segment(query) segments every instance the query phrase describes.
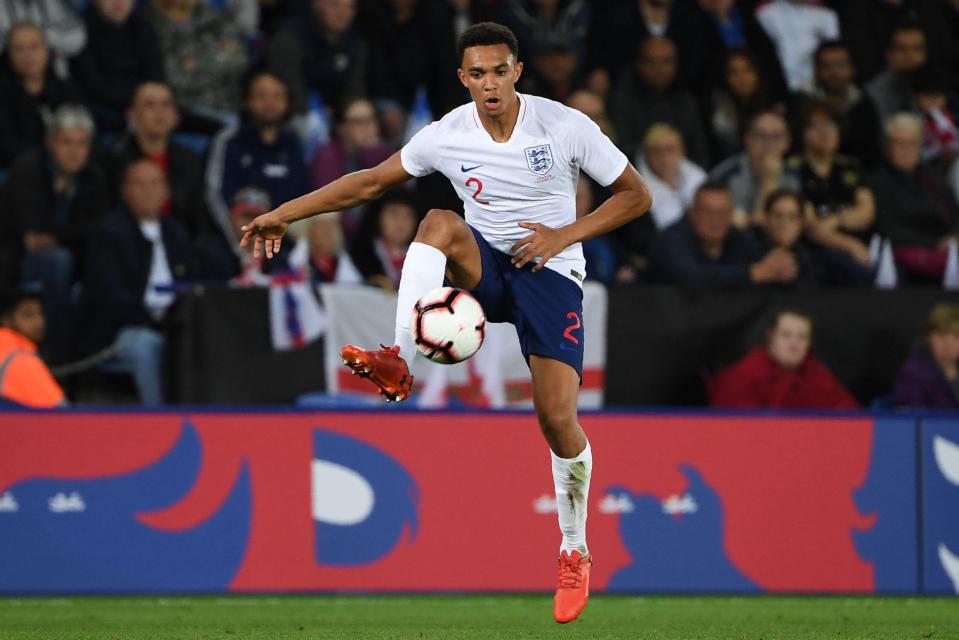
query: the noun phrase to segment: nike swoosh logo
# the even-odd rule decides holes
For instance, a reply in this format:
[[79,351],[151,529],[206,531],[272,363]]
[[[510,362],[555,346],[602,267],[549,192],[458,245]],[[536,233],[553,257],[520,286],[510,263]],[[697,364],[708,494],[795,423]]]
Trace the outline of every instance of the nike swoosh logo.
[[463,173],[469,172],[483,166],[483,164],[476,165],[471,167],[465,167],[467,166],[461,164],[461,172],[465,172]]

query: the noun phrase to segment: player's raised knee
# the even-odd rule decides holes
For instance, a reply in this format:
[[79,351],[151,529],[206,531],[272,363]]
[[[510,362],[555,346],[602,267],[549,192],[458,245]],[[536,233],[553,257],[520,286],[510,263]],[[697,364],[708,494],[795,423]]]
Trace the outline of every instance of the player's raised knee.
[[453,211],[441,209],[430,209],[419,225],[416,237],[416,241],[426,242],[435,246],[448,246],[453,240],[462,224],[462,219]]

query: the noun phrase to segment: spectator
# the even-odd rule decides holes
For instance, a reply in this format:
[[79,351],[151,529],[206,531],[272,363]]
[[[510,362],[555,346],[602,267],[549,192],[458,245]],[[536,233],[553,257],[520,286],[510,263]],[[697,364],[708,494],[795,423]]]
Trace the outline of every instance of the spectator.
[[312,0],[308,17],[291,21],[269,41],[267,54],[270,67],[277,74],[286,77],[289,82],[294,111],[300,113],[307,109],[307,93],[315,90],[327,104],[335,103],[341,96],[361,96],[366,94],[365,77],[367,70],[368,47],[355,24],[357,0]]
[[823,41],[838,39],[840,34],[838,17],[832,9],[818,5],[810,0],[772,0],[757,9],[756,17],[775,45],[789,89],[794,92],[809,84],[813,76],[812,62],[813,54]]
[[770,409],[853,409],[859,407],[854,399],[823,363],[811,351],[813,322],[809,315],[792,309],[783,309],[776,314],[767,332],[766,344],[756,346],[742,359],[720,372],[709,386],[710,405],[714,407]]
[[0,399],[35,408],[49,408],[66,405],[66,401],[62,390],[44,363],[37,354],[37,344],[43,341],[45,329],[45,321],[39,298],[32,294],[16,291],[7,293],[0,297]]
[[922,140],[922,125],[918,117],[909,113],[900,113],[890,119],[886,126],[886,161],[871,179],[877,207],[877,221],[880,231],[891,240],[897,265],[913,282],[940,283],[945,268],[948,242],[959,230],[959,212],[956,201],[937,173],[919,165]]
[[364,223],[350,253],[353,261],[367,283],[391,292],[397,290],[401,271],[409,245],[412,241],[417,228],[418,216],[413,200],[403,191],[395,191],[379,200],[376,205],[368,209],[364,217]]
[[83,23],[74,11],[72,3],[67,0],[5,0],[0,6],[0,51],[4,50],[2,42],[9,44],[9,37],[20,25],[27,24],[35,25],[41,32],[44,41],[52,52],[58,74],[62,77],[66,76],[66,60],[80,52],[86,44],[87,38]]
[[63,362],[68,358],[68,338],[72,287],[75,281],[76,265],[82,264],[82,253],[95,222],[106,213],[109,206],[109,191],[107,179],[101,169],[89,161],[94,131],[93,118],[83,106],[63,105],[53,112],[49,125],[46,150],[30,151],[20,156],[11,168],[6,200],[16,224],[16,232],[22,239],[21,277],[24,283],[41,286],[48,325],[48,342],[43,346],[48,361]]
[[812,102],[806,105],[803,121],[803,137],[802,154],[792,157],[787,164],[799,173],[803,196],[807,203],[806,216],[807,236],[814,244],[840,252],[846,259],[832,266],[842,271],[851,282],[863,283],[869,280],[872,259],[868,248],[864,241],[872,235],[875,219],[875,204],[872,192],[866,185],[858,162],[851,158],[837,154],[839,143],[839,125],[830,106],[825,103]]
[[84,18],[89,39],[87,45],[72,62],[72,74],[83,90],[100,131],[121,132],[125,127],[124,111],[130,105],[135,89],[143,82],[163,82],[163,65],[158,38],[152,26],[141,11],[134,11],[134,0],[96,0],[87,7]]
[[368,66],[367,79],[369,93],[383,119],[384,138],[392,142],[402,138],[417,90],[425,87],[429,108],[434,118],[438,118],[464,102],[465,94],[463,88],[457,80],[455,72],[461,61],[455,59],[455,46],[448,12],[443,10],[442,0],[370,0],[364,7],[364,32],[369,48],[369,59],[377,62]]
[[280,203],[302,195],[309,189],[303,150],[299,139],[289,125],[290,111],[289,92],[283,80],[268,70],[259,69],[249,73],[244,86],[244,117],[240,124],[226,129],[217,135],[212,145],[206,175],[207,201],[216,221],[226,238],[233,242],[230,226],[229,205],[241,187],[258,186],[268,193],[271,202]]
[[892,31],[886,53],[887,69],[866,85],[866,90],[875,103],[881,121],[885,122],[897,112],[907,110],[911,107],[910,100],[909,75],[927,63],[927,55],[925,31],[918,24],[905,24],[897,27]]
[[733,51],[754,52],[761,83],[769,90],[770,96],[777,101],[784,101],[788,94],[782,67],[777,56],[775,46],[763,28],[756,19],[750,0],[697,0],[697,6],[720,36],[727,54]]
[[[838,118],[840,129],[840,153],[856,158],[864,167],[873,168],[881,156],[878,132],[880,128],[877,110],[871,98],[853,83],[855,72],[847,46],[840,41],[826,41],[817,49],[814,58],[814,84],[800,95],[801,103],[817,100],[822,100],[829,104]],[[803,108],[802,103],[797,111]]]
[[765,225],[756,228],[763,251],[767,253],[777,248],[790,253],[795,261],[798,273],[796,279],[788,284],[795,288],[811,288],[827,281],[827,272],[823,264],[819,259],[815,250],[807,244],[803,237],[804,202],[801,195],[795,192],[784,190],[777,190],[767,197],[764,204]]
[[338,214],[334,212],[315,217],[310,224],[307,237],[309,244],[309,263],[311,278],[315,284],[323,284],[327,283],[345,285],[362,284],[363,278],[345,249],[343,236]]
[[719,158],[725,158],[742,151],[744,134],[747,123],[758,113],[772,108],[773,104],[768,95],[765,84],[758,71],[753,57],[747,50],[735,49],[726,52],[723,81],[711,92],[708,119],[711,137],[712,155]]
[[790,146],[790,136],[785,118],[775,110],[765,110],[755,114],[747,125],[744,141],[744,152],[728,158],[713,169],[709,179],[725,184],[731,191],[736,212],[736,224],[741,227],[750,222],[760,222],[762,218],[761,204],[776,189],[800,190],[800,180],[796,171],[785,164],[784,157]]
[[610,111],[618,137],[618,144],[628,156],[635,156],[648,128],[657,122],[667,122],[683,132],[690,158],[700,164],[708,164],[708,149],[705,135],[696,102],[693,95],[677,86],[677,56],[675,44],[666,37],[653,37],[645,39],[637,49],[633,67],[625,72],[610,99]]
[[728,186],[713,182],[706,182],[699,187],[694,198],[692,207],[686,216],[663,231],[654,244],[651,259],[651,270],[655,280],[702,288],[743,288],[756,284],[784,284],[792,282],[797,277],[797,266],[795,260],[787,251],[777,248],[762,256],[759,247],[747,233],[732,226],[733,204]]
[[949,91],[945,76],[935,67],[927,65],[915,71],[910,77],[910,85],[914,107],[922,121],[923,131],[923,141],[921,160],[924,164],[934,163],[947,168],[959,154],[959,129],[956,124],[959,120],[959,104],[954,93]]
[[603,97],[587,89],[581,89],[572,93],[565,101],[568,106],[581,112],[592,120],[608,138],[616,142],[617,136],[611,120],[606,110],[606,106]]
[[144,157],[153,160],[164,170],[169,188],[169,199],[163,204],[162,215],[170,215],[194,234],[200,234],[210,226],[211,220],[204,202],[203,163],[192,150],[172,140],[171,136],[180,119],[171,90],[166,84],[151,81],[138,85],[131,97],[131,101],[126,111],[129,133],[117,141],[108,160],[110,166],[114,194],[118,194],[129,164]]
[[[333,139],[318,150],[311,163],[312,187],[319,188],[346,174],[356,170],[370,168],[385,160],[397,150],[382,139],[374,105],[366,98],[351,98],[340,103],[335,112],[335,134]],[[358,208],[343,213],[340,219],[348,238],[352,239],[356,234],[362,209]]]
[[589,72],[588,87],[599,95],[608,96],[613,83],[617,81],[635,58],[636,43],[651,37],[664,37],[675,43],[683,43],[678,52],[678,75],[683,85],[692,89],[710,86],[710,80],[715,76],[715,65],[724,48],[722,39],[708,19],[700,12],[691,10],[685,1],[663,0],[607,0],[601,3],[594,3],[589,29],[587,68]]
[[184,116],[183,128],[205,134],[211,134],[224,125],[230,123],[240,103],[238,90],[248,59],[241,29],[230,21],[229,17],[211,7],[203,0],[152,0],[150,19],[157,33],[164,62],[164,73]]
[[0,170],[8,167],[17,156],[29,149],[42,148],[45,136],[44,116],[60,105],[68,102],[79,103],[81,98],[80,92],[72,82],[59,79],[54,73],[50,63],[49,51],[41,29],[31,24],[18,24],[11,29],[7,41],[7,55],[8,67],[0,70]]
[[554,46],[558,43],[565,43],[577,61],[585,61],[589,8],[586,0],[504,0],[502,10],[502,20],[516,35],[522,55],[528,60],[534,60],[545,50]]
[[894,30],[906,24],[920,24],[927,30],[930,59],[938,61],[946,68],[956,68],[958,37],[949,27],[950,4],[955,5],[954,0],[843,0],[832,2],[840,18],[841,29],[850,49],[860,84],[867,83],[883,71],[885,50]]
[[202,274],[204,278],[222,284],[230,283],[241,286],[262,286],[268,284],[268,275],[289,270],[289,254],[292,248],[292,243],[284,243],[271,260],[263,256],[254,259],[252,252],[242,250],[238,244],[243,235],[243,227],[249,223],[257,216],[270,211],[272,207],[269,194],[257,187],[250,186],[239,189],[234,196],[229,212],[230,235],[226,236],[217,229],[200,235],[199,245],[202,264]]
[[938,304],[931,311],[926,321],[922,340],[916,345],[898,373],[895,385],[895,402],[897,406],[915,409],[959,409],[959,307],[953,304]]
[[653,204],[649,212],[657,229],[661,230],[681,219],[688,207],[692,204],[693,198],[700,185],[706,180],[706,174],[702,168],[686,158],[682,134],[670,125],[663,123],[657,123],[648,130],[643,142],[643,152],[636,162],[637,167],[646,180],[653,198]]
[[150,159],[139,159],[128,165],[122,187],[122,203],[119,209],[102,220],[88,248],[82,303],[83,317],[80,344],[84,353],[93,353],[113,344],[119,365],[132,374],[142,403],[151,406],[163,404],[163,357],[165,340],[160,327],[175,296],[172,287],[175,281],[192,276],[190,241],[186,230],[172,218],[162,216],[162,208],[168,197],[168,189],[163,169]]
[[569,45],[563,42],[545,44],[539,47],[535,56],[527,59],[533,62],[526,68],[520,82],[521,88],[524,93],[545,97],[560,102],[565,102],[578,85],[577,71],[578,65],[578,60],[574,51]]

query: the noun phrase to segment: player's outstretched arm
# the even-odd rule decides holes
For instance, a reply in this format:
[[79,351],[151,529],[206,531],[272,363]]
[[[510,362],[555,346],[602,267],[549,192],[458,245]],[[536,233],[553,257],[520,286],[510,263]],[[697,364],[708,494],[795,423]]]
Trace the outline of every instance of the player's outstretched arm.
[[520,268],[536,257],[543,257],[532,269],[537,272],[552,258],[572,244],[593,238],[618,228],[648,211],[652,203],[652,197],[644,180],[631,164],[627,164],[623,172],[609,187],[614,194],[591,213],[564,227],[554,228],[538,223],[521,222],[520,226],[533,232],[514,244],[511,250],[513,264]]
[[322,213],[344,210],[376,199],[390,188],[413,177],[403,168],[398,151],[389,158],[375,167],[350,173],[319,189],[282,204],[275,209],[259,216],[243,228],[244,234],[240,242],[241,247],[246,248],[252,243],[254,257],[259,257],[263,253],[270,259],[280,250],[282,237],[290,223]]

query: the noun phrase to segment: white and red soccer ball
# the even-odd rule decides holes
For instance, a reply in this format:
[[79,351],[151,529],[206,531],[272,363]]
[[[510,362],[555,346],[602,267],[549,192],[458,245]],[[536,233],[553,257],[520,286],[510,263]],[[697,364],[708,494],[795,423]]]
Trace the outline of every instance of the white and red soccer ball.
[[432,361],[442,364],[452,364],[466,360],[479,350],[484,338],[485,326],[485,315],[479,302],[465,290],[449,287],[442,287],[432,290],[421,297],[414,307],[411,319],[411,336],[419,352]]

